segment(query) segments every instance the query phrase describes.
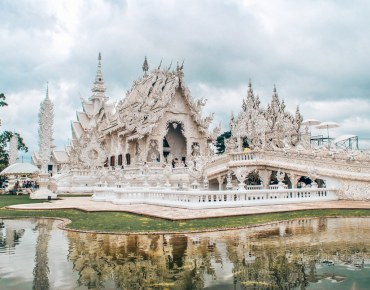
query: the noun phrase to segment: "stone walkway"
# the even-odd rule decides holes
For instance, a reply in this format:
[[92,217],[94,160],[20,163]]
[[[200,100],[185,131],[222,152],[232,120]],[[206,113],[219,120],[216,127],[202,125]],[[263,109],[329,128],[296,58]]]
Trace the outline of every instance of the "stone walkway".
[[91,200],[90,197],[65,197],[60,200],[56,200],[51,202],[36,203],[32,204],[14,205],[6,208],[21,210],[39,210],[62,209],[78,209],[91,212],[100,211],[120,211],[162,218],[170,220],[181,220],[203,218],[219,217],[245,215],[279,212],[283,212],[299,210],[316,209],[370,209],[370,202],[358,201],[331,201],[307,203],[274,205],[243,207],[228,208],[206,209],[186,209],[143,204],[125,205],[116,205],[109,202],[96,202]]

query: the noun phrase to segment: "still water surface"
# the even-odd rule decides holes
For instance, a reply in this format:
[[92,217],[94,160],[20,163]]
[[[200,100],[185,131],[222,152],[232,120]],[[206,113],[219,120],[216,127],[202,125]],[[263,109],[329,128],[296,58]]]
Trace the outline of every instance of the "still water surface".
[[370,218],[321,218],[319,219],[304,219],[267,225],[249,229],[178,235],[120,235],[86,234],[63,231],[56,228],[58,221],[47,219],[0,220],[0,289],[188,289],[366,289],[370,289]]

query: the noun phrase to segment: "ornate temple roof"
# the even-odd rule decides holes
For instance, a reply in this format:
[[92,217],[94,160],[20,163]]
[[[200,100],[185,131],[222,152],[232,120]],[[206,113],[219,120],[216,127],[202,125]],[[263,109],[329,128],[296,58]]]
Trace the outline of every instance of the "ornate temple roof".
[[58,150],[59,151],[55,150],[52,153],[52,155],[55,160],[58,164],[61,163],[68,163],[69,161],[69,156],[67,152],[66,151]]
[[108,100],[108,98],[105,94],[106,89],[104,81],[102,72],[101,59],[101,54],[99,51],[98,62],[98,66],[95,80],[94,85],[92,89],[93,94],[90,98],[90,100],[99,99],[106,101]]
[[126,93],[126,98],[119,103],[116,110],[119,114],[120,124],[124,129],[124,134],[134,134],[139,138],[151,132],[158,124],[158,122],[165,113],[175,96],[177,91],[180,91],[184,99],[190,110],[190,115],[198,126],[199,130],[203,133],[207,132],[209,125],[212,120],[212,116],[203,119],[201,116],[201,107],[205,105],[205,100],[194,100],[191,96],[189,90],[184,84],[182,67],[177,66],[176,70],[171,71],[167,69],[156,68],[147,75],[148,68],[144,61],[144,76],[135,81],[130,90]]
[[83,132],[84,131],[82,126],[80,122],[78,121],[73,121],[71,122],[72,134],[72,139],[78,139],[82,136]]

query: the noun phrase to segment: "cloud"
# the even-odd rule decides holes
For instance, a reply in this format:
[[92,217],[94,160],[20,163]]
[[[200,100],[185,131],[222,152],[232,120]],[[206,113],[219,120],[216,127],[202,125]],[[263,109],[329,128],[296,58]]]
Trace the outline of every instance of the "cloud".
[[362,137],[369,136],[369,130],[363,125],[369,121],[370,61],[370,38],[364,37],[370,33],[368,14],[370,3],[364,0],[348,1],[307,1],[279,0],[266,2],[257,0],[199,1],[195,0],[165,1],[130,0],[126,1],[61,1],[55,0],[15,1],[5,0],[1,2],[0,17],[0,51],[2,58],[1,89],[11,101],[9,108],[1,109],[4,129],[24,131],[26,141],[33,151],[37,149],[37,116],[39,105],[44,96],[45,81],[50,82],[50,92],[55,105],[55,142],[61,148],[70,135],[69,120],[75,118],[75,111],[80,108],[80,95],[88,99],[95,74],[98,52],[103,51],[103,70],[108,90],[107,95],[113,99],[120,99],[135,79],[142,74],[141,68],[144,56],[148,57],[151,68],[157,67],[163,57],[163,65],[185,61],[185,78],[193,95],[208,98],[204,113],[215,112],[215,121],[227,125],[231,111],[237,113],[247,89],[248,78],[252,79],[255,92],[259,94],[264,105],[270,100],[272,88],[276,83],[279,94],[285,101],[289,110],[293,112],[298,104],[306,118],[316,116],[320,119],[331,119],[343,123],[338,132],[353,131]]

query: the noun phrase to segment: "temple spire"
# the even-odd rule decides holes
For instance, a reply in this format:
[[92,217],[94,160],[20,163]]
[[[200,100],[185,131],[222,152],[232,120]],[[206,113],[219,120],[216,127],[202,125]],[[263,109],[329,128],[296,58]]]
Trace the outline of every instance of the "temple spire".
[[39,152],[41,169],[43,173],[47,173],[48,167],[47,167],[51,157],[51,153],[53,145],[53,139],[52,134],[53,136],[54,115],[53,104],[49,97],[48,91],[48,87],[47,85],[46,95],[45,99],[41,102],[40,106],[39,115],[39,131],[38,129],[39,137]]
[[49,99],[49,94],[48,85],[48,81],[46,84],[46,99]]
[[98,60],[98,64],[96,76],[93,88],[92,89],[93,94],[90,99],[108,99],[105,95],[106,88],[105,85],[102,72],[101,59],[101,54],[99,51]]
[[278,95],[275,83],[273,89],[272,97],[273,101],[274,99],[277,100],[278,99]]
[[142,68],[144,72],[144,76],[146,76],[149,69],[148,60],[147,62],[147,58],[145,55],[145,58]]
[[248,88],[247,94],[249,98],[254,97],[252,85],[252,83],[251,79],[249,79]]

